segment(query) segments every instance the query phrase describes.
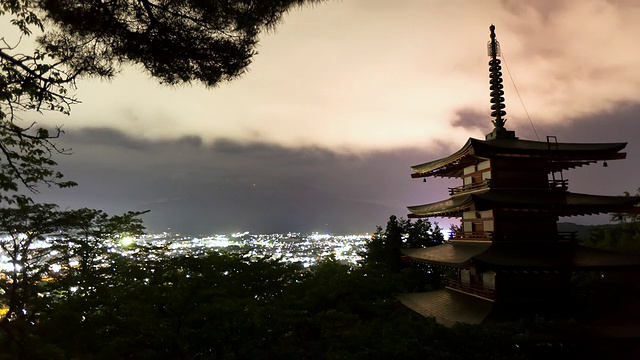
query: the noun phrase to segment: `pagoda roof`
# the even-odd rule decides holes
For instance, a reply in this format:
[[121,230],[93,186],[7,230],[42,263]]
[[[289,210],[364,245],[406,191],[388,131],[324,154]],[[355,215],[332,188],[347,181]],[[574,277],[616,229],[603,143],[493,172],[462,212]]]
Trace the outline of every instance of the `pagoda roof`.
[[473,198],[471,194],[467,195],[453,197],[446,200],[428,204],[412,206],[408,207],[410,213],[408,216],[413,218],[418,217],[458,217],[462,216],[462,212],[470,209],[473,204]]
[[434,317],[437,322],[446,326],[451,327],[457,323],[478,324],[482,322],[490,313],[493,306],[492,302],[472,296],[449,290],[437,290],[428,292],[414,293],[407,293],[398,295],[397,298],[404,306],[426,317]]
[[401,249],[402,255],[413,261],[431,264],[439,266],[465,268],[474,265],[481,271],[492,270],[517,271],[552,271],[575,270],[602,270],[616,268],[640,268],[640,256],[593,248],[567,242],[550,241],[526,242],[514,242],[454,243],[448,243],[427,248],[409,249]]
[[489,241],[484,243],[471,243],[453,244],[449,243],[423,248],[417,248],[401,249],[402,255],[414,261],[431,263],[431,264],[450,267],[465,267],[470,265],[473,257],[487,250],[491,244]]
[[486,251],[474,257],[473,261],[479,269],[496,270],[506,270],[516,268],[520,271],[548,271],[577,270],[602,270],[614,268],[640,268],[640,256],[593,248],[567,242],[508,242],[502,243],[496,242]]
[[440,176],[445,177],[461,177],[463,168],[476,163],[477,159],[470,155],[471,150],[471,140],[475,139],[470,138],[467,142],[461,149],[446,157],[422,164],[411,166],[414,173],[412,177]]
[[484,192],[455,196],[445,200],[433,203],[407,207],[410,212],[409,217],[413,218],[420,217],[460,217],[463,211],[471,210],[472,206],[478,211],[497,209],[503,209],[517,211],[530,211],[543,212],[560,216],[586,215],[593,214],[618,212],[623,213],[640,213],[640,208],[634,206],[640,202],[640,197],[596,195],[575,193],[554,189],[490,189]]
[[462,177],[464,167],[477,163],[479,160],[497,157],[522,157],[544,159],[554,163],[548,171],[556,171],[573,168],[589,164],[599,160],[607,160],[622,159],[626,157],[626,153],[619,152],[626,147],[626,143],[560,143],[522,140],[515,138],[500,138],[489,140],[482,140],[469,138],[463,147],[451,155],[443,158],[411,167],[414,172],[413,177],[439,176],[446,177]]

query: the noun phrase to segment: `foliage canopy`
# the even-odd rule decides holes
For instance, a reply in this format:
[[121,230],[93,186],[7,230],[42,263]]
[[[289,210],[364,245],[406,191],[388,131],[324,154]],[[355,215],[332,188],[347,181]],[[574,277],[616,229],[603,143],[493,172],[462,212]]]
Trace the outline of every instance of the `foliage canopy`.
[[412,221],[402,218],[398,219],[395,215],[391,215],[387,223],[386,228],[378,227],[372,238],[366,245],[366,251],[363,255],[363,265],[370,267],[383,267],[394,271],[398,271],[403,268],[400,249],[405,248],[416,248],[427,247],[442,244],[444,240],[444,236],[441,229],[437,223],[432,223],[427,220],[420,219],[416,221]]
[[102,76],[111,76],[120,64],[139,64],[150,74],[164,83],[173,84],[198,81],[208,86],[214,86],[223,81],[231,80],[244,73],[256,51],[259,32],[273,29],[285,13],[294,7],[320,2],[320,0],[234,0],[230,1],[200,0],[117,0],[111,1],[89,0],[79,2],[74,0],[40,0],[32,4],[42,13],[51,27],[40,40],[42,47],[59,59],[65,59],[66,64],[75,71],[86,71]]

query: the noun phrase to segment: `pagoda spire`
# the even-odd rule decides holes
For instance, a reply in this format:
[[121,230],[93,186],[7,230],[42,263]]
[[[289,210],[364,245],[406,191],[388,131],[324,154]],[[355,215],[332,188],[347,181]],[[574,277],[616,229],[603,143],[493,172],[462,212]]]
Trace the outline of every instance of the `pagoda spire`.
[[503,82],[501,68],[501,60],[497,58],[500,56],[500,43],[496,40],[495,27],[492,23],[490,27],[490,40],[487,44],[488,55],[492,58],[489,62],[490,82],[491,110],[492,122],[494,126],[494,130],[486,136],[487,140],[498,138],[515,138],[515,132],[506,130],[505,125],[507,119],[503,117],[506,115],[504,100]]

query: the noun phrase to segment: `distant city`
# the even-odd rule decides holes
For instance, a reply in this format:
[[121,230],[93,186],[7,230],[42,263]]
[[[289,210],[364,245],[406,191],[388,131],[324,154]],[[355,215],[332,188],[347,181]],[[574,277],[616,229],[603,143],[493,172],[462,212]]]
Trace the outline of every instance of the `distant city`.
[[[135,238],[125,236],[117,239],[105,240],[104,245],[116,252],[133,255],[128,246],[134,243],[143,244],[166,248],[166,254],[172,256],[203,254],[210,251],[214,251],[243,254],[251,258],[267,258],[289,263],[299,263],[304,267],[313,266],[323,259],[331,256],[342,263],[355,265],[362,259],[362,255],[366,250],[365,245],[374,235],[369,233],[348,235],[338,235],[315,233],[303,233],[291,232],[284,234],[252,234],[247,231],[230,234],[217,234],[202,236],[188,236],[168,232],[148,234]],[[579,238],[589,236],[589,226],[567,223],[557,223],[560,231],[576,232]],[[0,272],[20,270],[20,266],[13,263],[7,253],[0,248]],[[51,238],[47,237],[31,243],[30,248],[47,248],[51,246]],[[0,237],[0,243],[10,241],[12,237],[5,235]],[[443,231],[444,238],[449,239],[449,232]],[[77,266],[77,260],[72,260],[68,264]],[[57,271],[61,265],[56,265],[52,270]]]
[[165,232],[166,233],[144,235],[137,239],[130,239],[129,242],[139,242],[157,246],[166,246],[169,250],[169,255],[185,255],[201,253],[212,250],[216,250],[234,253],[242,253],[253,258],[268,258],[290,263],[299,263],[305,267],[312,266],[324,258],[332,256],[338,261],[348,264],[356,264],[362,258],[360,254],[364,251],[366,242],[371,239],[372,234],[344,235],[334,235],[314,233],[307,234],[301,233],[273,234],[252,234],[248,232],[240,232],[229,235],[211,235],[200,237],[183,236]]

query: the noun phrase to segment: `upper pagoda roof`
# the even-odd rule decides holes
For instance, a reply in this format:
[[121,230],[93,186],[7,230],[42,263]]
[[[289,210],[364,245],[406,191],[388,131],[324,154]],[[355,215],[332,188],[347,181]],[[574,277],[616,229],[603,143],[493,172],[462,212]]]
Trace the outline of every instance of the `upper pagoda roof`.
[[604,213],[639,213],[640,208],[633,206],[640,203],[640,197],[595,195],[575,193],[550,189],[532,189],[523,191],[522,189],[490,189],[484,192],[457,196],[441,201],[433,203],[408,207],[410,212],[409,217],[413,218],[424,217],[460,217],[464,211],[471,210],[472,206],[477,211],[496,209],[505,209],[521,211],[538,211],[561,216],[586,215]]
[[461,177],[464,168],[484,159],[489,159],[497,157],[512,157],[544,159],[552,163],[549,170],[556,171],[582,166],[600,160],[625,159],[626,153],[619,152],[626,147],[626,143],[562,143],[521,140],[517,138],[499,138],[488,140],[481,140],[473,138],[469,138],[465,145],[453,154],[443,158],[411,167],[414,172],[413,177],[439,176],[446,177]]

